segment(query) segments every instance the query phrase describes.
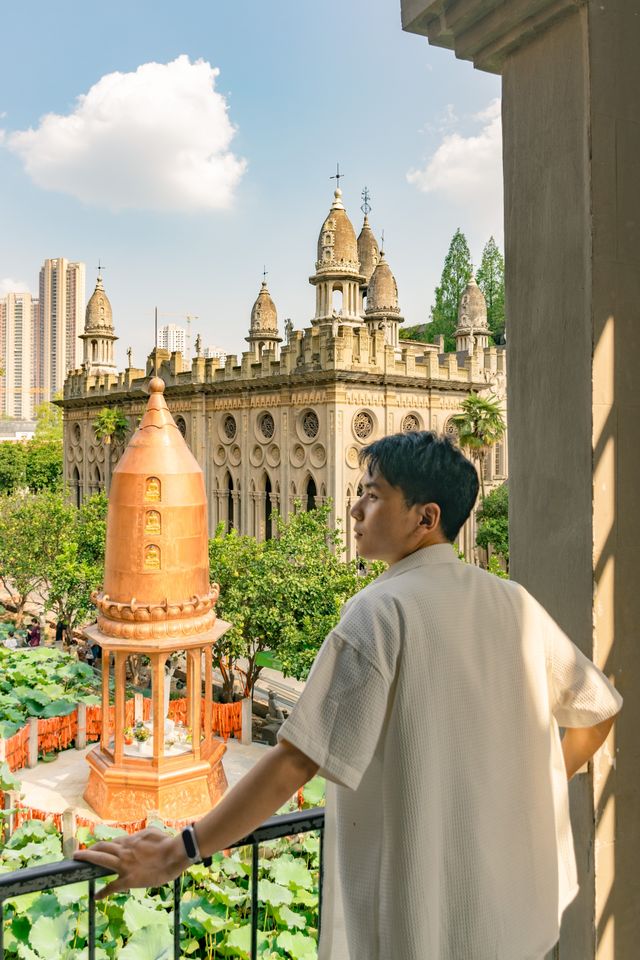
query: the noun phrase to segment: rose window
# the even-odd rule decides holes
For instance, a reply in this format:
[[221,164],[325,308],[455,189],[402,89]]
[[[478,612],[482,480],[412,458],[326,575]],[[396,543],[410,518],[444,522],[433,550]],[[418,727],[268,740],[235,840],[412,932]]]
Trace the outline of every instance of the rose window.
[[260,417],[259,424],[260,432],[265,439],[270,439],[274,436],[275,428],[274,419],[270,413],[265,413]]
[[353,426],[355,434],[359,439],[364,440],[368,438],[372,434],[374,425],[371,415],[366,412],[362,411],[354,416]]
[[419,430],[419,422],[417,417],[413,414],[408,414],[403,418],[402,423],[402,432],[413,432]]
[[224,417],[223,426],[223,430],[226,437],[230,440],[234,439],[236,435],[237,429],[235,418],[230,414]]
[[305,413],[303,417],[302,424],[303,430],[306,436],[310,439],[314,439],[317,435],[319,431],[319,421],[316,412],[311,410]]

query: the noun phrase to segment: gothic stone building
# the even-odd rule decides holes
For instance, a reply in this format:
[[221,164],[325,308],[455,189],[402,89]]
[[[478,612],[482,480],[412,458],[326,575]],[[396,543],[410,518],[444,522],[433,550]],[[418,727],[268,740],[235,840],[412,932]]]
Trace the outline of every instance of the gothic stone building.
[[[338,189],[319,234],[315,272],[309,279],[316,292],[315,316],[308,327],[299,331],[287,320],[284,344],[279,332],[276,308],[264,281],[251,312],[247,349],[239,359],[231,354],[222,367],[218,359],[196,356],[187,368],[182,354],[156,350],[159,375],[166,381],[166,401],[206,476],[211,533],[220,523],[261,539],[272,535],[274,512],[288,516],[299,500],[304,509],[331,499],[334,520],[346,530],[347,556],[356,555],[349,514],[361,480],[358,451],[371,440],[392,432],[426,429],[451,433],[450,420],[470,391],[498,396],[505,405],[506,369],[504,348],[491,346],[483,295],[472,278],[460,302],[456,352],[442,353],[442,345],[401,340],[398,327],[402,322],[396,282],[366,217],[357,240]],[[134,430],[145,406],[147,383],[155,364],[151,354],[145,370],[130,367],[118,373],[113,360],[114,331],[111,308],[100,277],[86,311],[83,366],[68,376],[63,397],[66,486],[75,502],[108,485],[111,472],[124,447],[97,441],[92,422],[102,407],[116,405]],[[488,488],[506,478],[506,439],[495,448],[484,472]],[[470,555],[475,535],[472,521],[461,532],[460,547]]]

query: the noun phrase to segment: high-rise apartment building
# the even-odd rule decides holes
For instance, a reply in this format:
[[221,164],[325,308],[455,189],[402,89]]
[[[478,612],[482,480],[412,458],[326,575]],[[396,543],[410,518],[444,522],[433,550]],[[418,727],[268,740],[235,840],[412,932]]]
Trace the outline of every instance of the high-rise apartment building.
[[2,368],[0,379],[0,409],[3,415],[29,421],[33,418],[35,406],[39,400],[34,393],[33,380],[33,336],[39,309],[39,301],[32,299],[30,292],[11,292],[0,300],[0,352]]
[[46,259],[40,271],[39,291],[40,295],[40,325],[42,336],[42,389],[45,399],[50,399],[58,392],[62,390],[67,373],[80,365],[82,353],[82,342],[80,338],[84,328],[85,296],[85,263],[68,261],[64,258]]
[[186,356],[187,335],[187,331],[183,328],[175,324],[167,324],[160,328],[158,332],[158,347],[173,352],[179,351]]

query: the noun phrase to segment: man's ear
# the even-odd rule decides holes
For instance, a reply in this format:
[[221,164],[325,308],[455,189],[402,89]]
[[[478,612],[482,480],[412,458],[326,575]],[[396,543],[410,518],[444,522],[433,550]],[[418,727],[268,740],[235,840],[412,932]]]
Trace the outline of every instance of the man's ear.
[[441,513],[440,506],[435,503],[427,503],[421,509],[421,518],[419,522],[421,526],[425,527],[428,532],[434,532],[440,524]]

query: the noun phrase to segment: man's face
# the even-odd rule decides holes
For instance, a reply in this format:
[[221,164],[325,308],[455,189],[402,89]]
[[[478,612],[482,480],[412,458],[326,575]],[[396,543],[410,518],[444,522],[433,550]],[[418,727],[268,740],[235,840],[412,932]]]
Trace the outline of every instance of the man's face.
[[362,495],[351,509],[358,555],[366,559],[380,559],[391,565],[423,545],[426,528],[420,524],[425,509],[421,504],[408,507],[401,489],[390,485],[377,470],[372,474],[367,470],[362,483]]

